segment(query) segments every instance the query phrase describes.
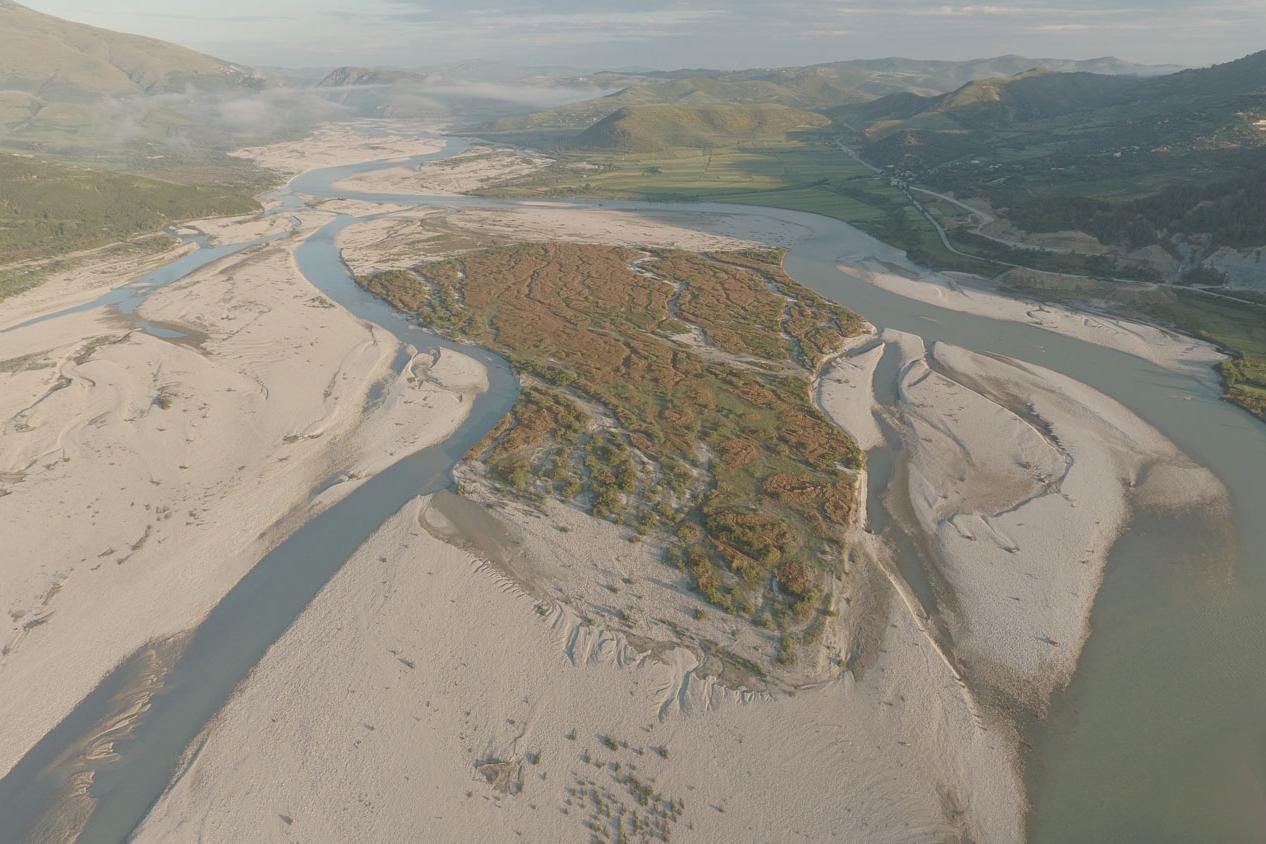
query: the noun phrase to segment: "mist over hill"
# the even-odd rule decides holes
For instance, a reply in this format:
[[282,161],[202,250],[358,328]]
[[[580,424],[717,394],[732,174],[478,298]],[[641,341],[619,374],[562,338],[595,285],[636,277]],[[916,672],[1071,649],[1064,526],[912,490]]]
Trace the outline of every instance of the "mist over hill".
[[233,146],[306,129],[321,120],[337,116],[338,107],[298,93],[253,70],[159,40],[100,29],[39,13],[9,0],[0,0],[0,148],[144,171],[185,180],[240,183],[244,177],[240,166],[225,160],[220,152]]
[[223,153],[234,148],[303,135],[323,121],[368,117],[449,120],[457,114],[476,121],[546,108],[592,96],[593,86],[574,89],[554,79],[533,78],[527,81],[464,81],[453,72],[436,78],[405,70],[348,66],[329,69],[269,69],[258,71],[155,39],[113,32],[39,13],[9,0],[0,0],[0,149],[54,157],[187,181],[245,186],[256,184],[261,176]]
[[10,0],[0,0],[0,89],[32,95],[45,103],[66,102],[87,102],[103,96],[178,93],[192,85],[205,90],[257,90],[264,82],[248,69],[179,46],[146,37],[124,34],[63,20],[31,10]]

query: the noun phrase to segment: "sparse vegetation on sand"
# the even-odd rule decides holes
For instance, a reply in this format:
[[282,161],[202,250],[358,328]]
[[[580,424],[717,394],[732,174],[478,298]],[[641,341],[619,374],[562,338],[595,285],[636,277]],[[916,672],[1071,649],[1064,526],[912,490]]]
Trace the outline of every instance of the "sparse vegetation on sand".
[[142,260],[146,257],[174,248],[176,240],[164,232],[144,235],[113,243],[103,247],[70,254],[0,265],[0,300],[37,286],[54,274],[75,269],[97,261],[124,259]]
[[856,315],[796,283],[782,271],[778,252],[697,254],[671,250],[644,252],[619,247],[552,243],[509,246],[365,278],[364,286],[429,323],[502,352],[528,379],[516,408],[472,453],[505,493],[531,500],[550,495],[642,533],[665,536],[667,561],[688,572],[699,593],[727,612],[750,616],[764,608],[784,630],[800,629],[814,612],[828,574],[838,570],[854,501],[854,474],[863,457],[856,446],[821,414],[810,399],[811,376],[863,324]]

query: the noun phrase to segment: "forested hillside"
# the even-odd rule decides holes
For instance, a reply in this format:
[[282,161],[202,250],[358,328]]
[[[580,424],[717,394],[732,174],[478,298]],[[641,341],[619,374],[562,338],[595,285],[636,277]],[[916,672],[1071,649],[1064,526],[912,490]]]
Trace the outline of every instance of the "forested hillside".
[[1226,64],[1153,78],[1074,74],[1028,73],[1004,79],[970,83],[951,93],[934,97],[894,96],[832,112],[843,126],[855,132],[864,157],[906,180],[954,192],[957,197],[983,197],[1027,232],[1083,231],[1108,244],[1132,250],[1153,244],[1178,249],[1175,239],[1192,240],[1193,248],[1242,248],[1266,243],[1266,51]]
[[577,137],[571,145],[580,149],[619,150],[634,152],[650,152],[681,148],[703,148],[731,144],[736,141],[783,140],[790,132],[821,127],[829,123],[827,119],[815,113],[774,104],[751,106],[717,105],[689,106],[658,104],[623,108],[595,124]]
[[180,185],[132,175],[114,173],[16,155],[0,153],[0,263],[59,254],[109,243],[156,230],[174,221],[213,216],[250,213],[259,207],[250,197],[217,188]]

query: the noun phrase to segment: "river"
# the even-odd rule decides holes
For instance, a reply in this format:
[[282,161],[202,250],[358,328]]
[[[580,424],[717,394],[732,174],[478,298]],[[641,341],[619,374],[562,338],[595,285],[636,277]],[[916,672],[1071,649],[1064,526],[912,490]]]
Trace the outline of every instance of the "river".
[[[674,213],[674,222],[709,228],[717,213],[770,215],[799,227],[803,235],[790,250],[785,267],[794,278],[857,311],[875,325],[1036,363],[1084,382],[1116,398],[1217,474],[1231,493],[1235,537],[1214,534],[1200,512],[1178,518],[1140,512],[1113,550],[1093,615],[1094,629],[1071,687],[1056,697],[1049,717],[1028,727],[1032,748],[1025,756],[1031,803],[1029,833],[1032,841],[1252,841],[1266,832],[1266,518],[1266,426],[1221,399],[1210,385],[1125,354],[1027,325],[955,312],[909,300],[838,272],[838,260],[873,256],[904,265],[902,254],[841,222],[804,213],[739,206],[598,202],[605,207]],[[258,660],[358,545],[414,495],[446,486],[452,466],[512,403],[518,386],[503,362],[482,350],[459,346],[489,366],[492,389],[477,401],[469,421],[450,439],[396,464],[305,525],[259,564],[198,627],[132,739],[120,745],[118,761],[94,767],[93,795],[99,802],[81,841],[118,842],[137,824],[176,771],[181,753]],[[331,299],[421,348],[453,344],[421,330],[354,285],[334,246],[334,235],[355,220],[342,216],[308,239],[296,254],[304,274]],[[108,716],[112,689],[123,680],[113,675],[0,782],[0,816],[19,799],[48,798],[53,783],[47,763],[63,758],[95,716]],[[429,206],[504,205],[513,203],[472,198],[366,194],[334,190],[333,184],[346,176],[401,162],[373,162],[306,173],[290,184],[281,207],[293,207],[297,194]],[[9,824],[0,841],[22,841],[27,833]],[[442,155],[454,155],[468,145],[455,140]]]

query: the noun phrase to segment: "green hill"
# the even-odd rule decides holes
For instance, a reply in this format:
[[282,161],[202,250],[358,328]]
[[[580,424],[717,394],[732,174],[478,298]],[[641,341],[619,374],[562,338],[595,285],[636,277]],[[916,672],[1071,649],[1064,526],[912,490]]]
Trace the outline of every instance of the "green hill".
[[[939,96],[896,95],[830,112],[845,129],[854,133],[866,161],[887,166],[897,182],[929,186],[962,199],[979,198],[1034,243],[1043,235],[1074,231],[1094,236],[1091,254],[1039,252],[1010,248],[1016,236],[1004,231],[1005,244],[987,238],[955,208],[918,194],[939,218],[957,247],[974,255],[1030,265],[1086,263],[1071,272],[1144,278],[1194,287],[1215,287],[1215,297],[1179,288],[1169,303],[1133,304],[1125,292],[1118,308],[1132,316],[1139,313],[1222,344],[1237,356],[1222,368],[1229,396],[1260,415],[1266,413],[1266,356],[1261,308],[1255,305],[1266,267],[1253,279],[1251,265],[1239,265],[1225,255],[1266,245],[1266,51],[1225,64],[1148,78],[1081,73],[1026,73],[1000,80],[976,81]],[[1108,280],[1086,289],[1084,277],[1064,292],[1043,286],[1041,295],[1086,296],[1100,306],[1114,301],[1120,286]],[[1240,276],[1234,286],[1226,268],[1237,267]]]
[[951,92],[933,97],[925,97],[907,93],[892,95],[859,106],[843,106],[828,112],[848,124],[864,128],[868,138],[875,139],[896,131],[908,130],[925,131],[1000,130],[1016,124],[1122,103],[1130,97],[1144,81],[1136,77],[1084,73],[1056,73],[1031,71],[1009,77],[972,81]]
[[1266,51],[1221,65],[1150,78],[1074,73],[1027,73],[999,80],[976,81],[936,98],[898,95],[829,112],[857,134],[865,159],[905,173],[907,179],[967,195],[983,196],[1030,232],[1080,228],[1109,243],[1132,249],[1171,241],[1174,235],[1208,235],[1221,244],[1237,246],[1266,242],[1266,224],[1233,219],[1245,207],[1244,184],[1259,184],[1266,163]]
[[[1000,151],[999,146],[1030,153],[1049,147],[1083,150],[1086,154],[1113,154],[1128,146],[1152,149],[1163,146],[1170,152],[1260,145],[1266,138],[1254,124],[1266,111],[1266,51],[1222,65],[1149,78],[1082,73],[1029,72],[1005,78],[970,82],[950,93],[926,98],[904,92],[859,105],[847,105],[828,111],[834,118],[861,131],[869,144],[902,132],[903,142],[873,147],[885,164],[910,154],[926,167],[946,163],[940,152],[977,154]],[[939,132],[963,135],[948,145],[931,136]]]
[[1261,95],[1266,92],[1266,49],[1237,60],[1205,68],[1185,70],[1150,81],[1145,90],[1172,95],[1187,94],[1201,96],[1224,95]]
[[[0,0],[0,149],[83,162],[182,180],[243,185],[261,178],[246,162],[225,158],[223,151],[295,132],[312,123],[313,108],[300,108],[299,96],[274,87],[249,70],[185,48],[149,38],[113,32],[41,14],[9,0]],[[335,108],[321,102],[327,113]]]
[[829,120],[816,113],[774,104],[751,105],[684,105],[650,104],[625,107],[599,121],[577,137],[572,144],[574,148],[634,152],[654,152],[677,148],[701,148],[752,140],[781,140],[794,131],[820,127],[829,124]]
[[35,257],[43,258],[123,240],[142,233],[155,232],[173,222],[204,217],[251,213],[259,206],[248,196],[217,188],[181,185],[133,175],[105,172],[84,167],[11,154],[0,155],[0,265]]
[[105,96],[181,92],[190,84],[204,89],[251,88],[258,85],[258,79],[244,69],[180,46],[144,37],[113,32],[52,17],[27,8],[9,0],[0,0],[0,89],[29,93],[46,102],[89,102]]

